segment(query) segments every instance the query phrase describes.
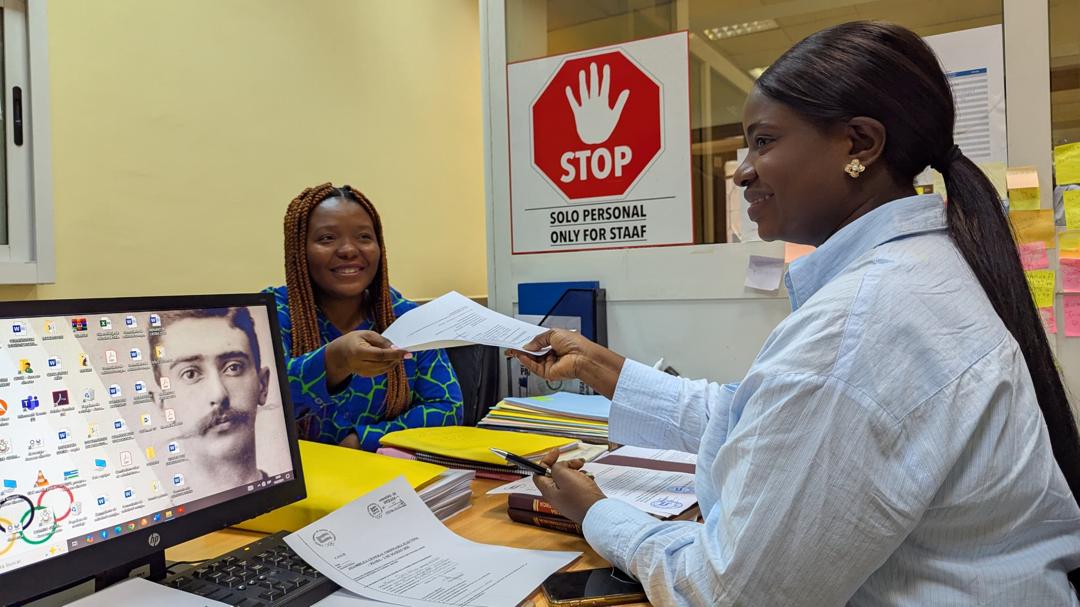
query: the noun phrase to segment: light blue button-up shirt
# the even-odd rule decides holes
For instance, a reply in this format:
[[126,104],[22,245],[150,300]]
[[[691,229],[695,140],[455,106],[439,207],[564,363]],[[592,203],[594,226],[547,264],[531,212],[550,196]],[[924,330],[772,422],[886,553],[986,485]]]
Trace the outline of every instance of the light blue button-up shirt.
[[628,360],[621,373],[611,408],[610,433],[614,442],[698,452],[696,484],[705,523],[659,521],[618,500],[604,499],[590,508],[583,525],[586,539],[604,558],[641,580],[655,605],[1002,605],[1078,605],[1065,573],[1080,566],[1080,512],[1055,461],[1024,358],[946,231],[945,206],[938,195],[893,200],[844,227],[813,253],[793,263],[786,278],[793,311],[771,334],[740,384],[720,384],[676,378]]

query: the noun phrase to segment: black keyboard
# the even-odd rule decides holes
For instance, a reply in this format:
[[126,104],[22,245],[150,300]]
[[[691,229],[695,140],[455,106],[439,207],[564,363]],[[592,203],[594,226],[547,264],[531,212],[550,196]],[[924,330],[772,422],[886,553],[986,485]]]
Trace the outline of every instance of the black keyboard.
[[210,599],[240,607],[308,607],[336,591],[339,586],[315,570],[294,553],[282,539],[288,533],[283,531],[258,540],[211,560],[169,576],[160,583]]

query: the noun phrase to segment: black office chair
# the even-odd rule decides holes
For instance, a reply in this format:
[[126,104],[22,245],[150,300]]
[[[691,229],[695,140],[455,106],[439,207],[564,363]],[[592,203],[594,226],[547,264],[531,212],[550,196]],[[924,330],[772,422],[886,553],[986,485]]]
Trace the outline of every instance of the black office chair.
[[499,348],[493,346],[477,345],[471,345],[446,349],[462,390],[464,414],[463,425],[475,426],[486,414],[499,399],[498,381],[501,356]]

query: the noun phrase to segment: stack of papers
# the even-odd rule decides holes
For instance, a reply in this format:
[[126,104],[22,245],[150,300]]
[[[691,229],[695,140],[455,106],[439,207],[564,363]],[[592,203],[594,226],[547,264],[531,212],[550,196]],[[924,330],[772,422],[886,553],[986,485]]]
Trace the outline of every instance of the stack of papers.
[[444,472],[431,482],[423,486],[418,492],[421,499],[431,510],[439,520],[444,520],[464,510],[469,507],[472,494],[471,483],[475,476],[475,471],[467,470],[451,469]]
[[569,437],[585,442],[606,444],[608,439],[608,420],[611,403],[607,398],[597,395],[584,395],[565,392],[558,392],[550,395],[525,398],[509,397],[499,403],[477,424],[482,427],[505,430],[527,431],[545,435]]
[[539,461],[550,449],[569,450],[577,446],[577,441],[565,438],[518,432],[510,432],[462,426],[415,428],[389,433],[380,439],[380,445],[410,452],[417,460],[453,468],[531,476],[531,471],[512,464],[492,452],[490,448],[496,448]]

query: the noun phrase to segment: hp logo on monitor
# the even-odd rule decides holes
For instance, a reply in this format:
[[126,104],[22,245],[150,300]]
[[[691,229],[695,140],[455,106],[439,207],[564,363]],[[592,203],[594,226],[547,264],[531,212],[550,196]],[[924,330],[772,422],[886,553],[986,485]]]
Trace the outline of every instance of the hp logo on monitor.
[[151,547],[155,547],[159,545],[161,540],[159,533],[155,532],[148,537],[148,543]]

